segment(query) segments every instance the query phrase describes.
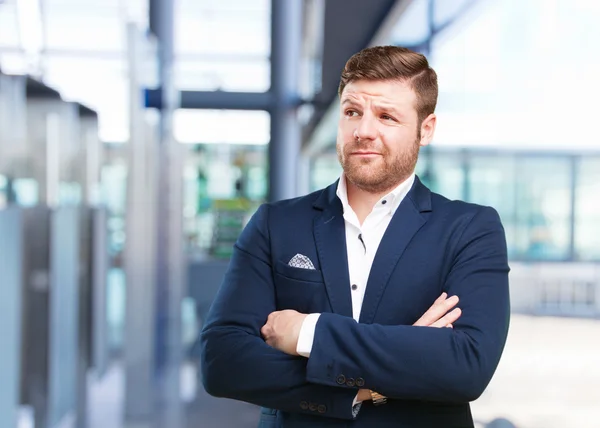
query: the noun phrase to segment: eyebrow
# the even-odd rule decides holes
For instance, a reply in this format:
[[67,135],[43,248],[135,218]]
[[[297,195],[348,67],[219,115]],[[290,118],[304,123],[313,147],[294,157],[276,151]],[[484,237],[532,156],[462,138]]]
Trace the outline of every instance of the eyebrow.
[[390,111],[398,115],[403,116],[403,113],[394,106],[389,104],[375,104],[375,106],[376,108],[381,110]]
[[[383,103],[383,104],[378,103],[374,105],[376,109],[381,110],[388,111],[399,117],[405,117],[405,114],[398,110],[395,106],[391,104],[387,104]],[[362,107],[361,103],[351,98],[347,97],[342,99],[341,106],[347,106]]]

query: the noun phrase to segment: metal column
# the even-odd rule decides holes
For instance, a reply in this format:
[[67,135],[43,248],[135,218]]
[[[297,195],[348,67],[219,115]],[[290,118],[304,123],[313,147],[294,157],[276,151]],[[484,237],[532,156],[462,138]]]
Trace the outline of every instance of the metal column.
[[298,165],[297,161],[300,152],[301,138],[301,128],[297,116],[297,109],[299,102],[299,82],[298,73],[300,69],[303,9],[301,0],[271,0],[271,92],[273,96],[271,111],[271,139],[269,147],[269,200],[274,201],[298,196]]
[[175,1],[150,0],[150,24],[151,30],[158,40],[159,77],[161,88],[162,101],[160,121],[158,180],[157,265],[157,292],[156,307],[157,311],[156,352],[159,389],[162,393],[159,398],[165,406],[164,423],[168,426],[179,426],[182,422],[182,404],[180,400],[180,371],[183,359],[183,351],[181,317],[181,306],[184,295],[185,273],[188,264],[184,254],[183,227],[183,163],[184,147],[173,139],[173,113],[180,105],[180,95],[175,87],[174,76],[174,49]]
[[150,178],[152,171],[150,146],[143,115],[143,101],[140,78],[142,74],[142,55],[146,41],[141,32],[133,23],[128,28],[129,79],[130,91],[130,139],[129,144],[126,223],[125,269],[127,286],[125,339],[124,343],[125,377],[125,418],[127,422],[134,421],[145,422],[153,418],[154,402],[153,370],[154,366],[154,307],[155,277],[152,271],[154,260],[153,222],[155,207],[153,202],[155,189]]

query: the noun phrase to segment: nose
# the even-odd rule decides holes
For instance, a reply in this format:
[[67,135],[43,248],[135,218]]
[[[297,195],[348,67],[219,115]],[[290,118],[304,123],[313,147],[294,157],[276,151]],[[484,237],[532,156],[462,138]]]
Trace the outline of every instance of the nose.
[[378,132],[377,123],[375,119],[372,115],[368,114],[363,114],[357,127],[355,131],[355,137],[362,141],[373,140],[377,138]]

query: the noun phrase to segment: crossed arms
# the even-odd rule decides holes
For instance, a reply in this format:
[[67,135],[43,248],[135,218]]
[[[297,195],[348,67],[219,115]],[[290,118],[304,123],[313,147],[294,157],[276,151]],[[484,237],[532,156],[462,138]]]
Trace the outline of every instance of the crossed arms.
[[509,313],[508,290],[508,271],[504,233],[497,214],[493,209],[482,208],[473,217],[461,235],[456,259],[444,285],[449,294],[460,296],[462,312],[460,322],[453,328],[424,328],[417,326],[390,326],[356,323],[353,319],[335,314],[321,313],[316,330],[310,359],[284,353],[266,343],[260,332],[271,313],[276,312],[275,293],[272,275],[269,230],[266,219],[268,206],[264,205],[257,212],[238,240],[223,284],[211,308],[207,322],[201,335],[202,355],[202,375],[205,388],[212,395],[240,400],[266,407],[292,412],[316,414],[301,405],[308,401],[319,403],[319,415],[352,420],[352,404],[359,388],[339,385],[336,380],[339,374],[364,379],[364,388],[373,390],[394,399],[418,399],[449,402],[467,402],[475,399],[484,391],[496,368],[506,340]]

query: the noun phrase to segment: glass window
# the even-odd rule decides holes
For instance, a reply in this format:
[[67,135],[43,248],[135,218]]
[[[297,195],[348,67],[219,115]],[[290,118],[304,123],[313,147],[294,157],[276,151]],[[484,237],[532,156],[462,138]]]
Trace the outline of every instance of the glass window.
[[177,141],[184,143],[223,144],[221,143],[236,144],[267,145],[270,139],[270,115],[264,111],[209,110],[180,109],[175,111],[174,118],[174,134]]
[[75,50],[83,53],[106,52],[125,52],[126,44],[125,28],[120,15],[121,9],[112,3],[91,5],[87,3],[73,1],[62,5],[51,5],[47,9],[45,21],[45,40],[46,48],[52,50]]
[[340,176],[342,172],[341,166],[335,152],[330,152],[319,155],[311,162],[310,185],[310,192],[315,191],[328,186],[337,180]]
[[570,258],[571,193],[571,159],[567,157],[526,157],[522,156],[517,158],[517,172],[514,176],[516,183],[516,227],[514,241],[517,257],[527,259],[558,260]]
[[39,200],[39,184],[36,180],[29,178],[21,178],[13,180],[13,189],[15,198],[15,202],[19,205],[25,207],[32,207],[38,204]]
[[176,12],[175,43],[176,62],[175,67],[175,84],[178,89],[195,90],[213,90],[262,92],[268,90],[270,83],[270,2],[266,0],[243,1],[237,0],[220,1],[202,0],[182,0],[178,5]]
[[0,210],[4,209],[6,206],[8,202],[8,194],[7,196],[8,191],[7,186],[8,188],[8,181],[6,177],[2,175],[0,175]]
[[463,152],[438,151],[430,147],[428,159],[423,174],[427,177],[426,181],[431,190],[453,200],[459,199],[460,200],[464,199],[465,170],[463,163]]
[[419,158],[415,170],[416,174],[425,185],[429,187],[427,164],[429,157],[429,148],[425,147],[420,150]]
[[455,0],[450,2],[437,0],[433,2],[434,6],[433,17],[435,27],[439,27],[452,21],[457,18],[459,18],[467,12],[474,6],[473,2],[469,0]]
[[217,90],[238,92],[266,92],[270,86],[270,63],[267,57],[252,57],[242,58],[230,58],[223,56],[217,56],[214,60],[207,56],[205,60],[197,59],[188,59],[180,55],[175,64],[175,85],[180,90],[192,90],[213,91]]
[[411,2],[407,9],[402,14],[398,22],[395,26],[390,37],[392,43],[405,46],[415,45],[421,43],[426,40],[429,34],[428,22],[429,0],[416,0]]
[[479,204],[493,207],[498,211],[501,216],[507,220],[513,220],[515,211],[515,190],[516,163],[515,158],[511,156],[498,156],[480,155],[472,154],[469,160],[469,201]]
[[[82,58],[71,55],[52,56],[45,60],[47,70],[44,81],[48,85],[60,92],[62,98],[69,101],[77,101],[96,111],[99,116],[99,135],[101,140],[111,142],[125,142],[129,136],[128,122],[129,118],[126,66],[122,61],[116,58],[100,58],[96,57]],[[90,84],[90,82],[102,82],[102,84]]]
[[517,251],[515,247],[516,213],[516,161],[514,156],[497,156],[472,154],[469,158],[468,180],[469,196],[467,201],[495,208],[500,216],[506,233],[509,257],[513,257]]
[[581,159],[578,165],[575,212],[575,250],[576,258],[580,260],[600,260],[600,157]]

